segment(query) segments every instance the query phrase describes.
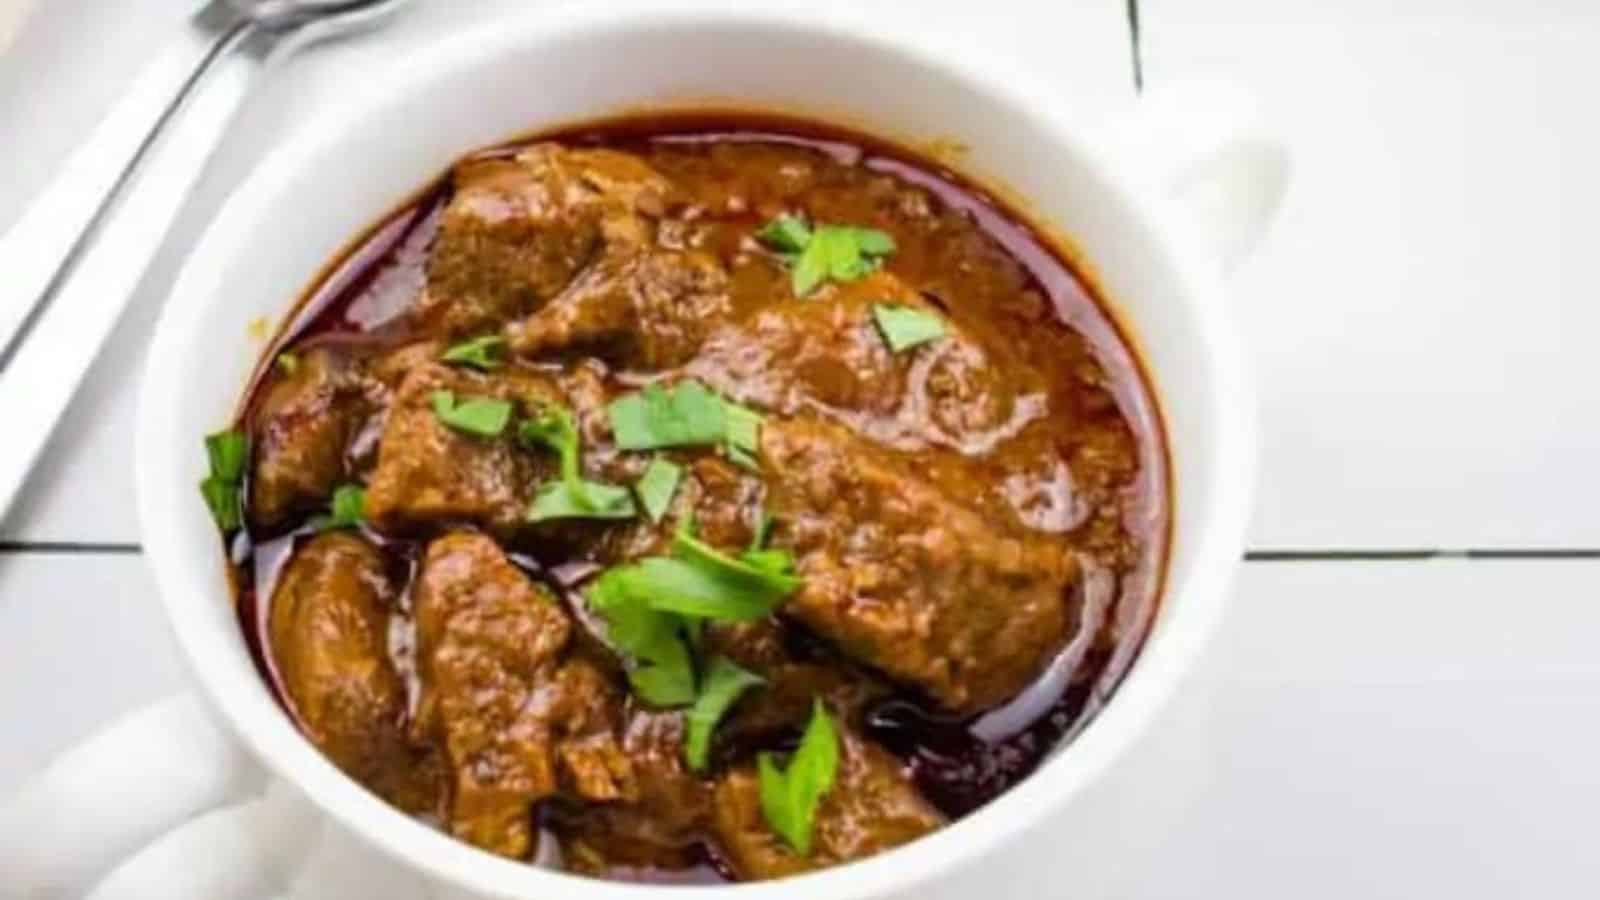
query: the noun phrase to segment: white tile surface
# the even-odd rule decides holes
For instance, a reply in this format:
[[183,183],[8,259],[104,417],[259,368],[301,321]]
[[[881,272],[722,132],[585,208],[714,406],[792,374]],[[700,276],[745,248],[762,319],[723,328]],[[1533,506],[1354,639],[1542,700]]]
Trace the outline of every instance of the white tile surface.
[[1281,225],[1238,277],[1236,297],[1262,387],[1263,458],[1254,544],[1265,547],[1600,546],[1600,481],[1590,476],[1600,433],[1590,396],[1600,365],[1589,338],[1600,326],[1600,271],[1592,263],[1600,216],[1600,126],[1591,113],[1600,64],[1600,6],[1580,2],[1322,3],[1311,0],[1142,0],[1146,85],[1158,86],[1197,71],[1224,73],[1255,89],[1294,147],[1296,171]]
[[1592,898],[1600,887],[1600,860],[1586,846],[1600,790],[1593,763],[1600,753],[1600,662],[1590,640],[1600,626],[1600,562],[1433,562],[1429,563],[1263,563],[1247,565],[1228,624],[1207,662],[1215,686],[1210,724],[1212,766],[1188,817],[1129,896],[1152,899],[1177,897],[1416,898]]
[[0,797],[8,796],[21,780],[59,753],[120,714],[179,689],[186,678],[167,627],[158,610],[153,584],[140,557],[134,555],[0,554],[0,723]]
[[[158,259],[45,454],[46,460],[0,530],[8,540],[136,542],[129,457],[141,353],[165,290],[210,215],[283,129],[316,113],[321,101],[361,75],[363,61],[406,51],[404,47],[529,4],[524,0],[424,1],[388,29],[355,42],[317,49],[292,61],[263,84],[201,182],[192,206],[181,216],[165,253]],[[134,72],[151,44],[172,33],[178,16],[165,19],[143,7],[111,0],[63,0],[41,7],[0,64],[0,118],[12,171],[0,166],[0,228],[12,220],[30,195],[48,178],[53,163],[115,95],[115,85]],[[918,4],[917,27],[965,32],[974,41],[1029,61],[1087,116],[1102,116],[1132,101],[1131,64],[1122,0],[1081,0],[1042,8],[1025,0],[992,4],[985,15],[973,15],[971,4],[940,0]],[[886,28],[911,25],[892,0],[831,3],[885,14]],[[286,305],[298,286],[285,285]],[[182,8],[179,0],[162,0],[165,7]]]

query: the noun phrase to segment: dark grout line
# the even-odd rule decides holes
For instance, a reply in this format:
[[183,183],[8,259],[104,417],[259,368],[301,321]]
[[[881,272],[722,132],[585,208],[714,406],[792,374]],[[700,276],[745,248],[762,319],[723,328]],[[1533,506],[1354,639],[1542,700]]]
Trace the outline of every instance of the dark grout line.
[[95,542],[9,541],[0,541],[0,553],[50,555],[82,555],[86,554],[135,555],[142,553],[141,545],[133,543]]
[[1143,75],[1141,35],[1139,8],[1139,0],[1126,0],[1126,10],[1131,42],[1131,49],[1134,84],[1137,92],[1142,92],[1144,80]]
[[1353,549],[1319,550],[1247,550],[1243,558],[1247,562],[1354,561],[1416,561],[1446,559],[1461,560],[1549,560],[1600,559],[1600,548],[1537,548],[1523,549],[1501,548],[1468,548],[1464,549]]
[[1546,549],[1468,549],[1463,555],[1469,559],[1503,560],[1526,559],[1600,559],[1600,548],[1550,548]]
[[1409,561],[1447,558],[1453,555],[1451,551],[1422,549],[1337,549],[1333,550],[1246,550],[1243,559],[1248,562],[1316,561]]

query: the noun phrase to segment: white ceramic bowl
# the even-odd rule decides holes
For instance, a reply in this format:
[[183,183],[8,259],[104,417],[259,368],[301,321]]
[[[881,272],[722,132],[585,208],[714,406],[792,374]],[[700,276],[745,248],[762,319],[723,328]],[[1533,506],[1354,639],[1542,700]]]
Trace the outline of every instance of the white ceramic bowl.
[[[190,258],[163,314],[150,352],[137,439],[137,479],[143,543],[167,612],[201,692],[249,754],[198,753],[194,734],[206,728],[189,706],[118,735],[126,770],[177,752],[193,767],[229,770],[253,758],[400,865],[471,896],[519,898],[648,898],[666,890],[586,880],[495,858],[402,815],[341,774],[293,727],[254,670],[235,617],[216,533],[194,487],[205,465],[200,438],[228,421],[261,348],[251,322],[284,315],[299,291],[346,241],[466,151],[533,128],[633,108],[708,99],[806,113],[865,126],[892,139],[953,138],[971,148],[962,169],[1026,203],[1040,222],[1069,240],[1105,292],[1148,367],[1169,433],[1175,500],[1172,552],[1163,602],[1145,649],[1110,703],[1083,733],[1019,786],[942,831],[872,859],[802,877],[732,888],[744,900],[877,897],[903,893],[983,856],[1049,814],[1062,810],[1135,742],[1189,668],[1219,614],[1240,551],[1252,493],[1253,411],[1212,247],[1238,249],[1260,228],[1283,182],[1282,155],[1252,131],[1245,109],[1215,90],[1192,92],[1138,113],[1118,133],[1092,135],[1072,120],[1069,105],[990,55],[904,32],[889,34],[808,10],[763,12],[687,7],[672,11],[593,4],[535,11],[444,40],[370,75],[370,84],[315,121],[298,125],[237,191]],[[204,789],[165,786],[169,817],[203,807],[230,777],[220,771]],[[727,898],[728,888],[673,888],[674,896]]]

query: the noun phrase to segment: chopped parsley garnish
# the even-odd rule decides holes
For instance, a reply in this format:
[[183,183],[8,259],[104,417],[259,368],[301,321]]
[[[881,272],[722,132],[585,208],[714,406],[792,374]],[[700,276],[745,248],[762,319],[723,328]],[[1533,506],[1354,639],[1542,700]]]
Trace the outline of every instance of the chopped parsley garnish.
[[631,518],[636,512],[630,491],[621,486],[583,479],[581,468],[581,443],[574,416],[565,408],[552,406],[535,419],[521,421],[518,430],[518,440],[526,446],[544,447],[558,453],[561,479],[541,486],[527,516],[533,522],[564,518],[594,518],[617,519]]
[[302,362],[298,355],[286,351],[278,355],[275,360],[275,366],[282,375],[286,377],[293,376],[298,370]]
[[836,779],[839,760],[839,741],[832,721],[820,699],[814,702],[812,715],[796,751],[791,755],[787,769],[779,770],[772,753],[761,753],[758,758],[760,806],[769,825],[799,856],[809,856],[812,849],[816,810],[821,800],[832,788]]
[[646,596],[639,591],[630,567],[618,567],[603,573],[586,592],[588,600],[606,620],[609,639],[632,661],[627,675],[636,693],[649,704],[667,707],[687,705],[695,699],[695,676],[689,649],[685,641],[685,623],[681,617],[651,609]]
[[761,551],[770,539],[772,531],[776,523],[775,517],[762,510],[756,527],[753,532],[751,544],[748,552],[754,552]]
[[205,440],[210,476],[231,483],[237,484],[241,482],[244,474],[248,449],[248,440],[242,432],[235,430],[229,430],[210,435]]
[[642,505],[652,521],[659,523],[667,512],[682,476],[682,467],[660,456],[652,458],[647,468],[635,485],[635,490]]
[[686,380],[667,388],[654,384],[614,400],[607,408],[617,446],[625,450],[642,450],[675,447],[720,445],[730,460],[750,468],[756,467],[761,416],[753,410],[720,397],[698,381]]
[[591,604],[607,619],[609,636],[618,649],[633,659],[630,680],[643,698],[657,705],[683,705],[695,699],[694,678],[688,638],[694,637],[703,621],[753,621],[769,615],[800,586],[787,550],[749,550],[736,559],[710,546],[694,535],[690,527],[682,527],[675,536],[672,556],[647,557],[608,569],[597,578],[586,593]]
[[485,397],[469,397],[458,401],[453,391],[439,390],[430,394],[430,403],[437,418],[452,429],[479,437],[490,438],[499,436],[510,422],[513,405],[508,401]]
[[611,579],[611,589],[628,594],[650,610],[693,618],[720,621],[754,621],[769,615],[789,596],[800,588],[800,579],[794,575],[791,554],[781,550],[748,551],[739,558],[729,556],[694,536],[688,528],[680,528],[675,536],[672,557],[648,557],[608,570],[604,577]]
[[[742,593],[755,595],[769,613],[784,599],[799,589],[801,580],[793,574],[792,556],[785,550],[750,550],[735,558],[721,552],[685,530],[679,529],[674,540],[674,556],[697,567],[732,588],[736,588]],[[706,617],[735,619],[739,616],[708,616]]]
[[797,297],[806,297],[826,280],[841,282],[856,280],[880,267],[884,259],[897,249],[892,236],[880,230],[855,226],[821,224],[810,226],[796,216],[784,215],[773,219],[756,234],[757,238],[784,258],[791,268],[791,287]]
[[687,715],[688,730],[685,750],[686,760],[693,771],[702,772],[707,768],[712,734],[720,720],[746,690],[765,683],[763,679],[720,655],[711,659],[706,669],[701,689]]
[[358,526],[364,522],[365,490],[360,484],[344,484],[336,488],[331,499],[329,514],[314,517],[309,524],[317,531]]
[[699,618],[726,621],[753,621],[769,615],[784,595],[750,582],[741,583],[720,576],[715,570],[675,557],[647,557],[612,571],[630,595],[640,597],[651,610]]
[[584,481],[578,490],[564,480],[541,485],[528,512],[528,521],[533,522],[570,518],[627,519],[636,516],[636,509],[631,495],[626,488],[600,482]]
[[503,365],[506,342],[502,335],[488,334],[457,343],[448,348],[439,358],[443,361],[468,366],[484,371],[491,371]]
[[635,653],[635,658],[646,664],[628,671],[629,680],[637,694],[647,702],[661,707],[679,707],[689,704],[695,697],[695,676],[690,654],[681,632],[676,634],[664,634]]
[[200,482],[200,491],[215,521],[224,532],[234,531],[242,526],[242,510],[239,496],[248,457],[248,440],[241,431],[228,430],[209,435],[204,439],[208,460],[208,476]]
[[794,562],[792,554],[788,550],[766,547],[775,523],[774,518],[769,514],[763,512],[753,535],[750,548],[739,555],[739,560],[750,567],[782,576],[791,576],[794,571]]
[[726,414],[723,400],[697,381],[687,380],[668,388],[653,383],[641,391],[623,396],[612,402],[608,409],[615,438],[619,447],[626,450],[637,450],[714,444],[721,441],[726,431]]
[[892,351],[898,353],[921,344],[936,340],[948,334],[943,320],[933,313],[913,307],[879,304],[873,306],[872,313],[877,326],[884,339]]
[[777,217],[766,224],[756,235],[758,240],[782,254],[800,254],[812,239],[812,232],[809,225],[800,217],[785,214]]
[[748,469],[758,470],[759,433],[762,417],[752,409],[728,401],[725,405],[726,429],[723,450],[728,459]]

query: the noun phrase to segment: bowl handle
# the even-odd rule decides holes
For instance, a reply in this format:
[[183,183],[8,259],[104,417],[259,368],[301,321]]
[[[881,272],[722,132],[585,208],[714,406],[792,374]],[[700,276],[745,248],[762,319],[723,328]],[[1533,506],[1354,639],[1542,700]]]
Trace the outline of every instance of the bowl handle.
[[274,782],[260,798],[207,813],[165,835],[116,868],[87,895],[85,900],[218,900],[345,900],[371,897],[386,900],[442,900],[447,896],[407,866],[386,857],[353,834],[336,826],[286,782]]
[[8,895],[34,900],[79,897],[109,868],[160,835],[210,809],[260,790],[266,779],[256,764],[214,721],[202,701],[195,695],[178,695],[130,714],[61,756],[0,807],[0,863]]
[[1166,85],[1143,94],[1133,113],[1110,130],[1107,151],[1121,169],[1132,172],[1136,188],[1159,198],[1159,203],[1188,240],[1208,250],[1212,260],[1224,273],[1231,272],[1258,244],[1282,202],[1289,182],[1289,152],[1286,144],[1264,124],[1251,94],[1228,82],[1197,78]]

